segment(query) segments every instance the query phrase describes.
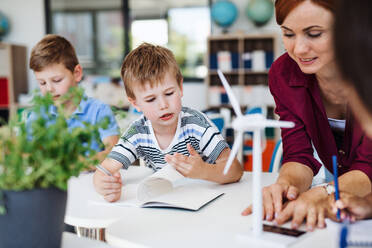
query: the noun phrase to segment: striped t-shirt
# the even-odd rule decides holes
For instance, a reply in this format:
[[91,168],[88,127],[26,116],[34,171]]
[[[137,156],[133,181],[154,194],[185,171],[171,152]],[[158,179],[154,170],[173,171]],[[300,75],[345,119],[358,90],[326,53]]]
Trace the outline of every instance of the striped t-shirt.
[[176,133],[168,148],[162,150],[159,146],[150,121],[144,116],[133,122],[129,128],[125,132],[109,154],[108,157],[121,163],[126,170],[136,159],[140,158],[144,160],[146,165],[155,171],[160,169],[167,164],[164,157],[167,154],[174,154],[175,152],[189,156],[186,143],[190,143],[194,149],[198,152],[205,162],[212,164],[216,161],[220,154],[228,145],[223,138],[216,126],[201,112],[185,107],[183,107],[179,115]]

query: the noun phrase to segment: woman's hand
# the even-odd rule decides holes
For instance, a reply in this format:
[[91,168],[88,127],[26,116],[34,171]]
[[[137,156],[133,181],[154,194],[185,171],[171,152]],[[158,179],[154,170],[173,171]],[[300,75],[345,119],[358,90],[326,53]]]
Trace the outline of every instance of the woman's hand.
[[349,219],[352,221],[364,219],[368,218],[372,218],[372,193],[363,198],[354,195],[346,192],[340,192],[340,199],[332,204],[332,211],[335,215],[337,213],[337,209],[341,209],[341,220]]
[[279,226],[284,223],[290,219],[292,219],[291,227],[294,229],[298,228],[303,222],[306,218],[306,225],[308,231],[313,231],[316,227],[321,228],[325,228],[325,217],[330,217],[335,220],[335,216],[331,210],[331,206],[334,199],[333,195],[328,195],[323,187],[317,187],[307,191],[303,193],[294,201],[289,202],[284,208],[282,212],[278,215],[275,221]]
[[[287,200],[294,200],[298,197],[299,191],[296,187],[292,186],[285,182],[277,182],[269,186],[263,188],[262,192],[263,196],[263,212],[264,220],[272,221],[278,216],[282,209],[283,203]],[[241,215],[248,215],[252,213],[252,205],[251,205],[243,211]]]
[[192,178],[205,179],[206,177],[206,170],[205,168],[206,164],[202,159],[201,157],[190,144],[187,144],[187,147],[190,154],[190,156],[186,156],[181,154],[176,153],[173,155],[166,154],[165,158],[166,162],[172,165],[178,171],[183,175],[186,177]]

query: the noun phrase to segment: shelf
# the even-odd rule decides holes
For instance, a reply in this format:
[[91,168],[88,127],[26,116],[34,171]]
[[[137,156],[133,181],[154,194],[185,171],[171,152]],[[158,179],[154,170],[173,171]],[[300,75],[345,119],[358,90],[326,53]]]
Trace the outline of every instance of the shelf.
[[235,95],[242,106],[261,105],[267,105],[271,106],[273,101],[269,98],[271,97],[268,87],[268,77],[269,69],[274,60],[279,55],[279,43],[280,39],[278,34],[265,34],[261,35],[257,34],[250,35],[238,34],[228,34],[226,35],[212,36],[208,38],[207,62],[208,72],[205,81],[207,85],[207,96],[208,106],[218,106],[226,102],[226,96],[216,69],[221,69],[227,80],[232,87]]

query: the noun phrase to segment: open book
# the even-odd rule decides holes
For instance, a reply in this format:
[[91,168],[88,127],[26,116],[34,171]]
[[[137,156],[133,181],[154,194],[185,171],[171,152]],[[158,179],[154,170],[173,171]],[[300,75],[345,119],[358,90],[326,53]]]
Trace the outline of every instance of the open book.
[[[199,180],[186,178],[182,175],[170,165],[167,165],[160,170],[142,180],[139,184],[128,184],[123,186],[122,195],[119,201],[112,203],[105,202],[104,200],[93,202],[96,204],[106,204],[122,206],[155,207],[161,207],[176,208],[196,211],[205,205],[222,195],[224,193],[208,188],[206,183]],[[125,183],[125,177],[123,182]]]

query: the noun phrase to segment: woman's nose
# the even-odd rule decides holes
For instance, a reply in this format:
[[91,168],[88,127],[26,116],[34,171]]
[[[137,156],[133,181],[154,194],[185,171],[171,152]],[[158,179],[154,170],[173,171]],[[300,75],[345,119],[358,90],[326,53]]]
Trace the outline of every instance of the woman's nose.
[[296,38],[294,48],[294,54],[297,55],[301,55],[305,54],[308,50],[308,45],[306,40],[302,38]]

